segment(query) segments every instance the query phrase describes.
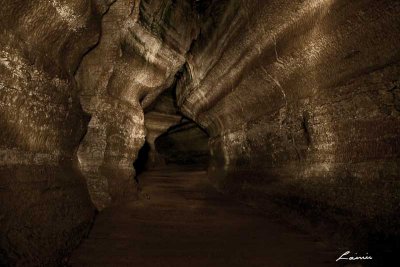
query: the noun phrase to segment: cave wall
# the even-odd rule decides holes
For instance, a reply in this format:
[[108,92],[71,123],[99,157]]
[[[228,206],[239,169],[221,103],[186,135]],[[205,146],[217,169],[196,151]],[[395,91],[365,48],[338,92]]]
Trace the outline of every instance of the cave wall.
[[91,115],[87,133],[79,148],[78,155],[80,165],[88,182],[91,197],[97,208],[101,209],[113,203],[135,197],[137,188],[133,178],[135,174],[133,163],[145,140],[144,109],[150,105],[157,97],[161,93],[172,85],[175,79],[175,75],[186,61],[186,53],[189,49],[192,41],[198,35],[196,15],[189,0],[180,0],[176,1],[168,0],[159,1],[153,0],[134,1],[128,0],[117,0],[104,17],[102,25],[103,32],[99,45],[85,57],[76,76],[79,85],[82,89],[80,96],[84,110]]
[[79,242],[86,233],[92,221],[94,212],[84,180],[78,170],[75,153],[84,134],[87,119],[79,103],[78,90],[73,76],[83,56],[98,40],[100,33],[100,22],[102,14],[108,9],[109,1],[54,0],[50,1],[4,0],[0,6],[0,202],[0,265],[23,266],[56,266],[62,263],[63,259]]
[[153,102],[159,94],[173,84],[176,74],[186,60],[186,53],[197,34],[197,17],[189,0],[165,1],[88,0],[10,1],[1,2],[0,19],[0,189],[0,265],[35,266],[54,266],[61,265],[70,252],[87,232],[93,219],[95,208],[101,209],[121,200],[125,201],[136,196],[133,163],[137,153],[145,138],[144,116],[143,110]]
[[[47,1],[5,0],[0,5],[0,234],[0,264],[50,266],[61,264],[64,258],[86,233],[94,214],[93,202],[98,210],[136,195],[133,163],[146,137],[155,149],[155,139],[182,119],[171,106],[158,106],[143,114],[161,93],[172,86],[177,77],[177,105],[181,112],[207,130],[211,157],[209,176],[219,188],[260,204],[267,200],[302,210],[312,210],[325,216],[341,214],[354,224],[365,222],[377,230],[396,232],[399,211],[400,57],[398,42],[400,35],[400,1],[344,0],[199,1],[171,0],[51,0]],[[195,151],[204,151],[204,136],[194,127],[183,130],[169,132],[164,140],[170,156],[179,155],[190,145],[199,144]],[[175,76],[183,67],[183,75]]]
[[336,220],[357,225],[361,221],[378,231],[397,231],[396,223],[399,212],[400,136],[400,51],[397,43],[400,38],[400,1],[338,0],[298,1],[281,0],[260,1],[214,1],[210,7],[204,10],[201,33],[190,52],[183,77],[177,86],[177,100],[180,110],[207,130],[210,135],[211,162],[209,169],[209,176],[219,188],[239,195],[259,205],[268,200],[303,211],[312,210],[322,216],[340,216]]

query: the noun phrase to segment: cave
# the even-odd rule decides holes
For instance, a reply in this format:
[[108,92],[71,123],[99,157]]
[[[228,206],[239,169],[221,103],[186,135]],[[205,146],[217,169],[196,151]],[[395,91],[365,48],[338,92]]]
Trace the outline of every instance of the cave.
[[400,2],[393,0],[299,0],[49,0],[43,1],[1,0],[0,10],[0,266],[183,266],[400,266],[400,33]]

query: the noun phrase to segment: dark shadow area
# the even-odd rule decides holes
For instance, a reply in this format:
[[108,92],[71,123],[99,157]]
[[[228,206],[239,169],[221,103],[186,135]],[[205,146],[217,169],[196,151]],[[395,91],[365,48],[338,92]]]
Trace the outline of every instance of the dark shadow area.
[[72,163],[66,161],[58,166],[46,165],[12,165],[0,167],[0,266],[64,266],[66,257],[75,249],[83,237],[86,236],[91,226],[95,211],[90,199],[84,179]]
[[[139,205],[129,204],[112,208],[100,214],[89,239],[75,252],[70,261],[71,266],[131,266],[152,267],[156,266],[197,267],[294,266],[298,267],[327,266],[339,266],[341,265],[325,264],[329,259],[335,259],[336,255],[342,252],[316,242],[309,236],[304,235],[259,212],[219,192],[210,184],[206,172],[187,165],[171,166],[167,168],[142,173],[141,180],[143,199]],[[120,237],[116,245],[109,245],[116,241],[115,237]]]
[[144,171],[146,170],[146,165],[148,161],[149,158],[150,146],[148,143],[149,142],[145,142],[141,149],[139,150],[137,159],[136,160],[134,163],[134,167],[136,171],[136,175],[138,175]]
[[145,125],[147,132],[146,140],[150,146],[150,150],[142,148],[135,166],[139,175],[143,167],[147,170],[162,169],[170,165],[190,166],[203,169],[207,168],[209,160],[208,133],[195,122],[190,119],[185,117],[180,111],[177,104],[176,93],[177,82],[183,73],[183,68],[176,75],[174,84],[157,97],[153,104],[146,108],[145,113]]
[[155,140],[156,151],[163,157],[167,165],[173,164],[178,165],[195,165],[207,167],[210,155],[209,154],[208,141],[209,137],[208,134],[195,123],[185,118],[182,123],[169,129],[168,131]]

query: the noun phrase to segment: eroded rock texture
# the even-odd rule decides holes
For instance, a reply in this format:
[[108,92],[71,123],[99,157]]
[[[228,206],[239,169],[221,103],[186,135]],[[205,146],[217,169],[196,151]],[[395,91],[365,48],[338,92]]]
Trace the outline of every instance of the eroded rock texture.
[[84,60],[77,75],[80,87],[82,88],[81,97],[84,108],[92,117],[88,127],[88,131],[78,151],[79,161],[87,179],[92,199],[99,209],[103,208],[113,202],[135,196],[136,187],[133,178],[135,174],[133,164],[139,150],[145,139],[145,130],[143,109],[150,105],[162,91],[170,87],[175,79],[175,75],[186,61],[186,54],[189,49],[193,39],[197,36],[196,24],[196,16],[190,2],[185,0],[143,1],[117,0],[111,8],[108,14],[104,17],[102,38],[99,44]]
[[84,53],[97,42],[100,32],[100,20],[108,5],[107,1],[74,0],[70,1],[57,0],[45,1],[5,1],[0,4],[0,185],[0,265],[5,264],[21,266],[51,266],[60,264],[64,256],[75,247],[90,225],[94,212],[83,178],[76,169],[75,152],[84,133],[86,120],[79,103],[76,84],[73,76]]
[[175,91],[171,89],[175,87],[174,85],[172,88],[166,91],[158,97],[153,105],[148,107],[149,111],[145,113],[145,117],[144,121],[146,129],[146,141],[149,145],[148,157],[146,167],[149,169],[163,167],[166,163],[164,158],[159,152],[156,148],[155,140],[168,131],[172,127],[180,124],[183,119],[181,115],[178,111],[176,106],[175,95]]
[[400,34],[400,3],[396,1],[355,1],[329,0],[311,1],[214,1],[210,8],[204,10],[204,22],[200,36],[190,52],[184,76],[180,81],[177,90],[178,104],[183,113],[207,129],[211,136],[210,143],[212,159],[209,173],[220,188],[243,194],[257,202],[265,198],[288,206],[320,212],[321,217],[335,214],[340,222],[351,221],[356,225],[361,220],[374,228],[396,231],[395,222],[399,212],[399,189],[400,115],[399,104],[400,51],[398,45]]
[[[234,193],[260,205],[266,200],[331,219],[356,225],[360,223],[370,230],[387,234],[398,233],[400,159],[400,50],[397,45],[400,38],[400,2],[387,0],[299,0],[252,0],[195,1],[185,0],[2,0],[0,7],[0,264],[23,266],[51,266],[61,264],[64,258],[86,233],[95,211],[90,199],[99,211],[110,204],[136,197],[134,162],[146,139],[150,147],[150,166],[164,161],[183,163],[205,157],[208,146],[211,156],[209,175],[219,188]],[[203,132],[183,117],[188,117],[208,132]]]

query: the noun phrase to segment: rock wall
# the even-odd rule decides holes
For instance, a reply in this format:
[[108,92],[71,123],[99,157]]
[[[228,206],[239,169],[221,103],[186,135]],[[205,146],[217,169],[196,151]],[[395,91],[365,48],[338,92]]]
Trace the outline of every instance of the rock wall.
[[80,94],[84,110],[91,115],[88,131],[78,151],[78,156],[80,164],[87,180],[91,197],[97,208],[101,209],[115,202],[136,196],[136,185],[133,178],[135,174],[133,164],[140,148],[145,140],[144,114],[143,109],[149,106],[162,91],[170,87],[175,79],[175,75],[186,61],[186,53],[189,49],[193,39],[197,36],[197,16],[194,12],[190,1],[180,0],[176,1],[168,0],[159,1],[153,0],[134,1],[128,0],[117,0],[110,9],[103,21],[103,32],[99,45],[84,58],[76,77],[82,90]]
[[101,15],[108,9],[109,1],[53,0],[48,1],[6,0],[1,2],[0,9],[0,188],[0,265],[33,266],[55,266],[61,264],[64,258],[86,233],[91,223],[94,213],[84,181],[77,168],[75,153],[85,130],[86,118],[80,106],[77,87],[73,76],[83,56],[99,40]]
[[197,34],[197,17],[190,1],[86,0],[6,1],[0,7],[0,27],[1,31],[0,48],[0,199],[2,203],[0,210],[0,264],[23,266],[50,266],[63,264],[63,259],[87,232],[94,214],[93,202],[98,210],[116,202],[136,197],[133,163],[137,153],[144,141],[145,134],[143,109],[149,106],[161,92],[173,84],[176,74],[186,60],[186,53]]
[[[49,0],[45,1],[5,0],[0,5],[0,246],[0,263],[21,266],[52,266],[62,264],[64,258],[86,233],[93,217],[94,209],[90,198],[99,210],[113,203],[135,197],[136,193],[134,162],[147,134],[147,140],[155,152],[155,138],[182,119],[166,98],[155,106],[151,105],[164,90],[176,86],[177,105],[181,112],[208,131],[211,157],[209,174],[218,187],[260,204],[267,200],[305,212],[311,211],[338,221],[347,220],[384,233],[398,232],[400,158],[400,51],[397,46],[400,35],[400,2],[387,0],[304,0],[238,1],[140,0]],[[182,140],[191,145],[200,144],[194,151],[204,151],[205,136],[190,126],[188,131],[173,131],[166,135],[165,147],[177,155],[181,150]]]
[[203,22],[200,35],[190,52],[183,77],[179,82],[177,90],[178,105],[183,113],[204,127],[211,134],[210,145],[212,158],[209,173],[215,183],[222,189],[239,194],[259,204],[265,199],[306,212],[311,210],[318,214],[356,225],[361,222],[377,231],[396,231],[399,211],[400,169],[400,111],[399,106],[400,84],[400,51],[398,47],[400,36],[400,5],[399,1],[336,0],[294,1],[284,0],[260,1],[214,1],[210,7],[203,10]]

